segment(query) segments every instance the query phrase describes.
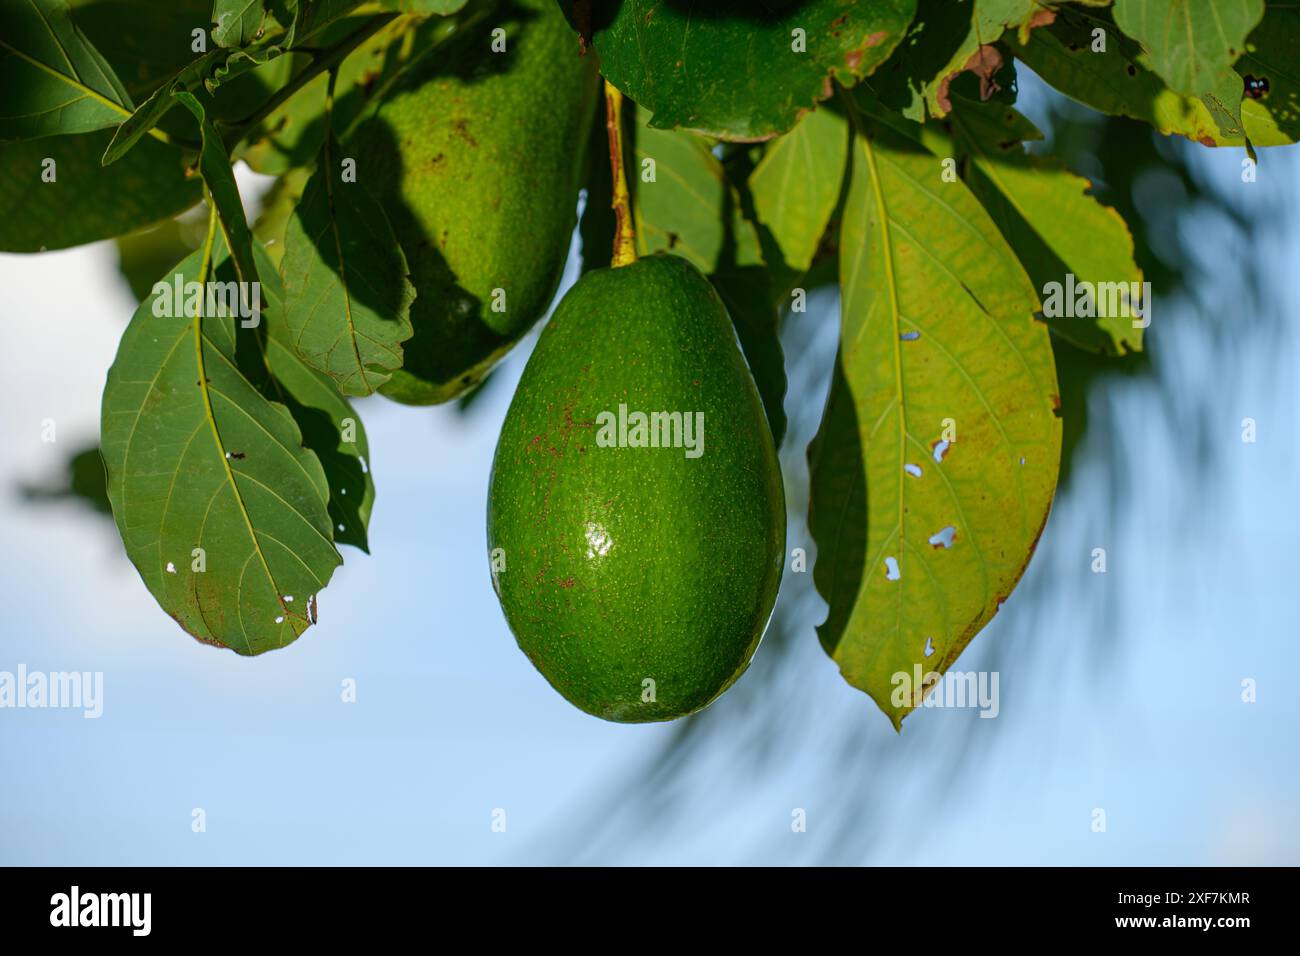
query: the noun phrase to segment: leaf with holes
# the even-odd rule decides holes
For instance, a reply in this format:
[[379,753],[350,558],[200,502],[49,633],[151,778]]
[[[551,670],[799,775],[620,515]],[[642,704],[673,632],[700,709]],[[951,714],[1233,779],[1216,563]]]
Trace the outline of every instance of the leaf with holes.
[[826,107],[807,114],[787,133],[772,142],[749,177],[749,184],[759,222],[770,230],[787,266],[801,272],[808,269],[839,197],[847,153],[848,127],[845,118]]
[[[1046,309],[1047,321],[1056,332],[1074,344],[1090,350],[1118,354],[1141,349],[1143,331],[1149,320],[1150,297],[1143,295],[1142,274],[1134,259],[1133,238],[1120,215],[1088,194],[1093,184],[1069,171],[1055,158],[1027,154],[1022,141],[1043,138],[1034,125],[1009,106],[955,98],[956,108],[951,115],[955,141],[943,138],[937,155],[969,157],[965,181],[993,219],[1044,297],[1056,293],[1061,308]],[[1069,295],[1068,308],[1061,297]]]
[[73,22],[65,0],[10,0],[0,5],[0,88],[6,92],[0,103],[0,140],[14,140],[93,131],[119,123],[133,111],[132,100],[110,65]]
[[1177,93],[1198,97],[1204,102],[1224,135],[1241,135],[1242,83],[1232,66],[1246,48],[1246,38],[1260,21],[1264,12],[1264,0],[1233,0],[1229,4],[1218,0],[1115,0],[1114,19],[1119,29],[1142,45],[1145,51],[1144,62]]
[[318,165],[287,227],[281,270],[285,289],[285,319],[296,351],[308,365],[328,375],[345,395],[371,394],[403,365],[402,343],[411,337],[410,308],[414,293],[405,258],[382,207],[369,194],[363,185],[341,176],[339,144],[330,135],[321,153]]
[[[1148,123],[1162,133],[1182,135],[1206,145],[1245,145],[1240,133],[1223,133],[1212,112],[1200,98],[1179,93],[1169,87],[1161,77],[1146,66],[1146,58],[1137,43],[1119,32],[1104,10],[1091,10],[1086,14],[1061,7],[1053,25],[1032,31],[1027,43],[1010,33],[1005,40],[1017,57],[1056,90],[1100,112],[1130,117]],[[1102,30],[1106,45],[1101,49],[1094,49],[1094,30]]]
[[[211,234],[207,245],[180,263],[136,312],[124,334],[104,391],[101,443],[114,515],[129,557],[159,604],[195,638],[250,655],[281,647],[296,639],[315,619],[316,596],[341,561],[332,541],[326,477],[315,454],[304,448],[300,429],[285,406],[268,401],[247,377],[236,354],[236,321],[207,301],[216,284],[234,278],[231,268],[214,269],[208,255],[216,245]],[[198,282],[193,299],[185,285]]]
[[809,522],[818,550],[813,579],[830,608],[818,634],[848,682],[868,693],[897,727],[938,677],[927,677],[909,692],[915,674],[941,675],[996,612],[1023,573],[1047,517],[1057,478],[1061,438],[1055,370],[1047,328],[1032,317],[1039,304],[1028,277],[988,216],[962,182],[941,182],[935,157],[862,95],[863,112],[854,111],[851,182],[841,233],[841,343],[824,417],[809,451],[812,480]]
[[795,5],[754,4],[748,0],[719,0],[703,15],[692,5],[649,0],[562,0],[561,6],[579,34],[590,41],[599,56],[603,74],[624,93],[654,113],[652,124],[658,128],[683,128],[735,141],[764,140],[790,129],[802,114],[830,95],[832,77],[850,86],[885,60],[904,35],[915,11],[917,0],[881,0],[865,5],[852,0],[813,0]]
[[786,384],[774,297],[755,226],[741,214],[740,201],[721,164],[703,139],[689,132],[658,129],[648,126],[649,111],[638,107],[633,170],[630,183],[638,253],[644,256],[663,249],[685,257],[708,276],[726,305],[762,399],[775,442],[779,445],[786,426],[783,404]]
[[1245,131],[1256,146],[1271,146],[1291,144],[1300,140],[1300,71],[1297,67],[1297,52],[1300,48],[1300,4],[1270,3],[1260,24],[1248,39],[1247,50],[1236,62],[1236,71],[1243,79],[1245,97],[1241,110]]

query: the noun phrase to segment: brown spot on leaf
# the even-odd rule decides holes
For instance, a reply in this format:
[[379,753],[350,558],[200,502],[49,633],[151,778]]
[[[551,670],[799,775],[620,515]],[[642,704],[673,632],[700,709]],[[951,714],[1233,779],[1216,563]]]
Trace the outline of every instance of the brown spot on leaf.
[[986,101],[1001,88],[994,79],[994,75],[1003,65],[1003,57],[996,47],[986,44],[980,46],[969,58],[961,70],[952,72],[943,78],[936,92],[936,102],[945,113],[952,109],[949,93],[950,84],[960,73],[969,71],[976,74],[980,81],[980,99]]
[[1049,25],[1055,21],[1056,17],[1056,13],[1049,9],[1040,9],[1024,24],[1021,34],[1022,38],[1027,38],[1029,31],[1035,28]]

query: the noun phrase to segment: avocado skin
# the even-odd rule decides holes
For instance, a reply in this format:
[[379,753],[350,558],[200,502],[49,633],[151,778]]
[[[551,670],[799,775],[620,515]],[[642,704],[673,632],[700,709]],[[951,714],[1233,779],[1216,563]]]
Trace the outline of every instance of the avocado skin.
[[[778,459],[755,385],[738,347],[725,308],[708,281],[683,258],[658,253],[622,267],[590,271],[567,293],[538,340],[503,424],[490,479],[487,528],[488,550],[503,549],[506,568],[491,575],[505,615],[521,649],[560,694],[582,710],[609,721],[639,722],[675,719],[703,708],[735,681],[749,664],[774,606],[782,571],[785,535],[785,506]],[[598,447],[597,414],[617,411],[621,402],[631,411],[704,412],[704,454],[688,460],[681,448]],[[645,678],[656,681],[656,701],[641,701]]]
[[[415,334],[404,344],[404,366],[379,390],[401,403],[424,405],[448,401],[474,385],[544,313],[560,281],[576,219],[576,205],[597,87],[594,57],[580,55],[579,43],[552,0],[511,0],[426,55],[379,103],[376,114],[361,124],[345,146],[358,160],[358,175],[384,206],[407,258],[417,296],[410,315]],[[491,53],[492,29],[506,30],[507,53]],[[505,312],[492,311],[493,289],[505,289]]]

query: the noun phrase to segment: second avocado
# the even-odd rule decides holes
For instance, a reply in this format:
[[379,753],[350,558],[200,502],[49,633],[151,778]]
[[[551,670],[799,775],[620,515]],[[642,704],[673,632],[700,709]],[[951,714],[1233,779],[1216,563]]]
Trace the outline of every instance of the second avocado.
[[[575,222],[577,198],[597,87],[593,56],[580,57],[578,42],[553,0],[511,0],[498,5],[493,16],[473,22],[423,58],[379,104],[376,114],[359,127],[349,143],[376,196],[383,203],[408,261],[417,296],[410,313],[415,335],[404,345],[405,364],[380,391],[401,403],[424,405],[448,401],[474,385],[543,313],[558,286]],[[504,53],[493,47],[496,28],[505,29]]]
[[619,722],[665,721],[700,710],[721,694],[746,669],[774,606],[782,570],[785,524],[783,489],[772,435],[725,309],[708,280],[683,258],[659,253],[616,268],[591,271],[563,298],[529,360],[503,425],[489,482],[488,541],[494,587],[519,646],[559,693],[587,713]]

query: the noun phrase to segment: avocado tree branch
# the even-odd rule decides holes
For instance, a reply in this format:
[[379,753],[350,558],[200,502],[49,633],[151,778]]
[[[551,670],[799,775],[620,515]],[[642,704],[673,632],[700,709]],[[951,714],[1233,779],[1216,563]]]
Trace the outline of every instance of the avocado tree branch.
[[613,187],[611,207],[615,213],[616,225],[611,266],[616,268],[636,261],[635,238],[629,193],[624,168],[622,138],[622,94],[606,79],[604,85],[606,101],[606,122],[610,151],[611,175]]
[[323,54],[316,57],[253,114],[245,119],[232,124],[236,137],[231,146],[241,142],[286,101],[322,73],[335,69],[352,52],[398,17],[397,13],[374,16],[346,38]]

